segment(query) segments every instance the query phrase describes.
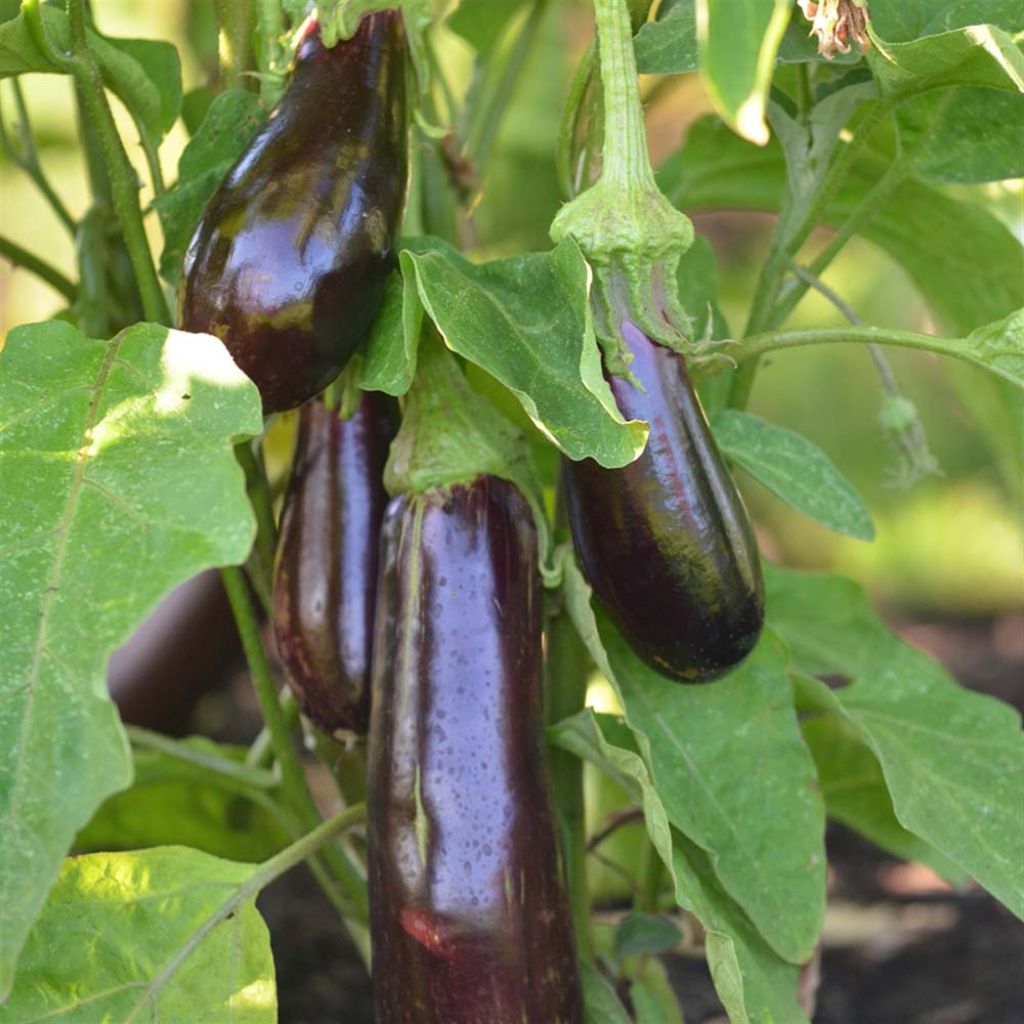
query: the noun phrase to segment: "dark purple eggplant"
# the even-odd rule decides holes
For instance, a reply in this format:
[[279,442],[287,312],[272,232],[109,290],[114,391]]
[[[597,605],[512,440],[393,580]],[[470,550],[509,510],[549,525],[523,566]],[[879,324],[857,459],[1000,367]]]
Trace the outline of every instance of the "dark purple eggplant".
[[505,481],[483,475],[469,484],[394,498],[385,517],[375,629],[372,718],[369,745],[369,875],[376,1019],[387,1024],[581,1024],[582,1010],[575,946],[544,763],[541,681],[541,597],[537,537],[530,509],[517,488]]
[[636,461],[619,469],[604,469],[592,460],[565,463],[565,491],[573,539],[582,570],[610,617],[639,656],[662,674],[686,682],[706,682],[741,661],[756,643],[764,618],[764,590],[757,546],[746,510],[715,442],[690,380],[683,356],[657,344],[629,323],[623,325],[623,337],[634,358],[630,368],[643,390],[619,377],[609,378],[618,407],[626,418],[648,421],[651,429],[646,448]]
[[217,335],[260,389],[265,413],[296,407],[318,393],[337,376],[369,331],[382,299],[404,202],[408,165],[404,35],[399,13],[383,12],[366,16],[353,39],[326,50],[314,23],[298,49],[293,77],[283,97],[208,204],[186,253],[181,293],[181,323],[185,329]]
[[278,651],[301,710],[316,726],[328,733],[344,728],[364,735],[369,725],[370,667],[380,528],[387,500],[383,484],[383,470],[398,421],[397,404],[387,395],[365,391],[352,417],[344,419],[318,399],[302,407],[291,476],[286,496],[274,569],[273,592],[274,625]]

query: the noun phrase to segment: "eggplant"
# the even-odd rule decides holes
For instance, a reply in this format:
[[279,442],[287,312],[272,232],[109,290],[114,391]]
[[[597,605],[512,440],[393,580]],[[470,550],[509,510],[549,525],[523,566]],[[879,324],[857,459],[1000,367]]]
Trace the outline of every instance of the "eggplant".
[[320,729],[330,734],[343,729],[365,735],[369,723],[372,628],[377,579],[379,533],[387,500],[382,480],[389,445],[397,430],[398,412],[394,399],[380,393],[364,392],[354,414],[345,420],[318,398],[301,409],[293,466],[284,505],[273,576],[273,616],[277,648],[289,684],[303,713]]
[[711,434],[683,356],[652,341],[632,324],[624,323],[622,336],[634,359],[629,367],[641,388],[615,375],[609,380],[618,407],[626,418],[648,421],[651,429],[645,450],[631,465],[609,470],[590,460],[564,463],[566,503],[574,545],[584,575],[615,625],[642,659],[661,674],[683,682],[707,682],[742,660],[756,644],[764,619],[764,587],[756,541],[745,507]]
[[265,414],[292,408],[312,398],[336,377],[367,335],[381,303],[403,208],[408,172],[405,41],[400,14],[392,11],[367,15],[351,40],[326,49],[314,21],[300,44],[290,85],[266,122],[227,175],[203,213],[186,253],[180,297],[182,327],[218,336],[261,393]]
[[541,597],[537,535],[527,501],[510,482],[482,475],[470,483],[394,498],[385,515],[375,629],[372,715],[369,741],[368,856],[376,1020],[390,1024],[582,1024],[581,997],[574,938],[544,761],[541,680]]

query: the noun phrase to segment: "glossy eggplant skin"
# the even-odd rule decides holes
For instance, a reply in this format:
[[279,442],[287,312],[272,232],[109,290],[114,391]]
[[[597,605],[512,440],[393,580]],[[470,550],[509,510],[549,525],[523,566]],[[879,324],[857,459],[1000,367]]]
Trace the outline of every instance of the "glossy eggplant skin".
[[643,386],[643,391],[620,377],[609,378],[616,401],[625,418],[648,421],[651,430],[644,453],[630,465],[609,471],[591,460],[565,463],[565,490],[572,537],[583,572],[609,615],[638,655],[660,673],[683,682],[706,682],[743,660],[756,643],[764,618],[764,588],[756,542],[746,511],[712,435],[681,355],[655,343],[627,322],[622,335],[634,358],[629,369]]
[[278,651],[290,686],[303,713],[320,729],[330,734],[342,729],[365,735],[369,725],[370,671],[379,533],[387,500],[382,480],[389,444],[397,429],[397,404],[387,395],[364,391],[354,415],[344,420],[318,398],[301,409],[293,466],[283,509],[273,580],[274,628]]
[[575,946],[544,763],[541,682],[541,593],[536,532],[527,502],[511,483],[483,475],[469,484],[393,499],[384,521],[375,633],[372,721],[369,742],[369,876],[376,1020],[392,1024],[582,1024],[582,1009]]
[[298,49],[293,76],[283,97],[208,204],[187,250],[181,288],[181,324],[187,330],[217,335],[260,390],[265,414],[292,408],[313,397],[334,379],[367,335],[382,298],[404,202],[408,170],[404,35],[399,13],[383,12],[366,16],[353,39],[326,50],[314,23]]

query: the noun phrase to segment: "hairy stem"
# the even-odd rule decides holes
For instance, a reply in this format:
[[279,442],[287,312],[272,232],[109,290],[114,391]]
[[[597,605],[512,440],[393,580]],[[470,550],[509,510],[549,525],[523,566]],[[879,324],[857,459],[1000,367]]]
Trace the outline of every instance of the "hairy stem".
[[2,114],[0,109],[0,143],[11,162],[27,175],[45,199],[58,218],[71,234],[75,232],[76,224],[74,219],[47,179],[40,164],[26,104],[20,84],[16,78],[11,82],[18,114],[18,133],[22,151],[17,151],[8,136]]
[[[265,722],[270,732],[273,749],[281,772],[283,793],[304,823],[311,827],[320,820],[320,815],[307,784],[299,756],[292,741],[291,733],[279,701],[275,684],[260,637],[258,620],[250,598],[244,574],[238,567],[228,567],[221,570],[223,581],[234,616],[257,698]],[[365,921],[367,917],[366,891],[361,873],[337,845],[326,847],[323,855],[353,906],[358,920]]]
[[34,274],[71,302],[75,300],[77,292],[75,284],[60,271],[41,258],[34,255],[7,238],[0,236],[0,256],[6,259],[14,265]]

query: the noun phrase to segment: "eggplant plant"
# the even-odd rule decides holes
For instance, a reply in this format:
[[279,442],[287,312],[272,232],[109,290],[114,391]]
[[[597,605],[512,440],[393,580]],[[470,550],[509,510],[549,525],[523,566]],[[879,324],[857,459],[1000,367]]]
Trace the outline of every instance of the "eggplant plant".
[[[985,578],[989,611],[1019,607],[1010,528],[906,529],[914,508],[943,524],[949,496],[978,483],[1000,516],[1019,502],[1024,341],[1022,247],[1004,218],[1019,176],[1023,62],[1017,13],[987,0],[908,5],[897,0],[507,0],[172,0],[184,32],[140,7],[137,39],[111,35],[104,5],[26,0],[0,7],[0,186],[4,191],[0,449],[0,1024],[43,1019],[196,1021],[363,1020],[339,969],[314,1013],[296,1010],[281,954],[303,936],[268,933],[260,893],[305,864],[386,1024],[650,1024],[691,1018],[667,967],[676,953],[705,958],[720,1011],[732,1021],[795,1024],[813,1019],[826,914],[829,819],[958,887],[970,882],[1023,918],[1024,746],[1016,709],[967,687],[885,624],[863,589],[961,599],[942,567]],[[231,659],[240,649],[247,669],[241,692]]]

